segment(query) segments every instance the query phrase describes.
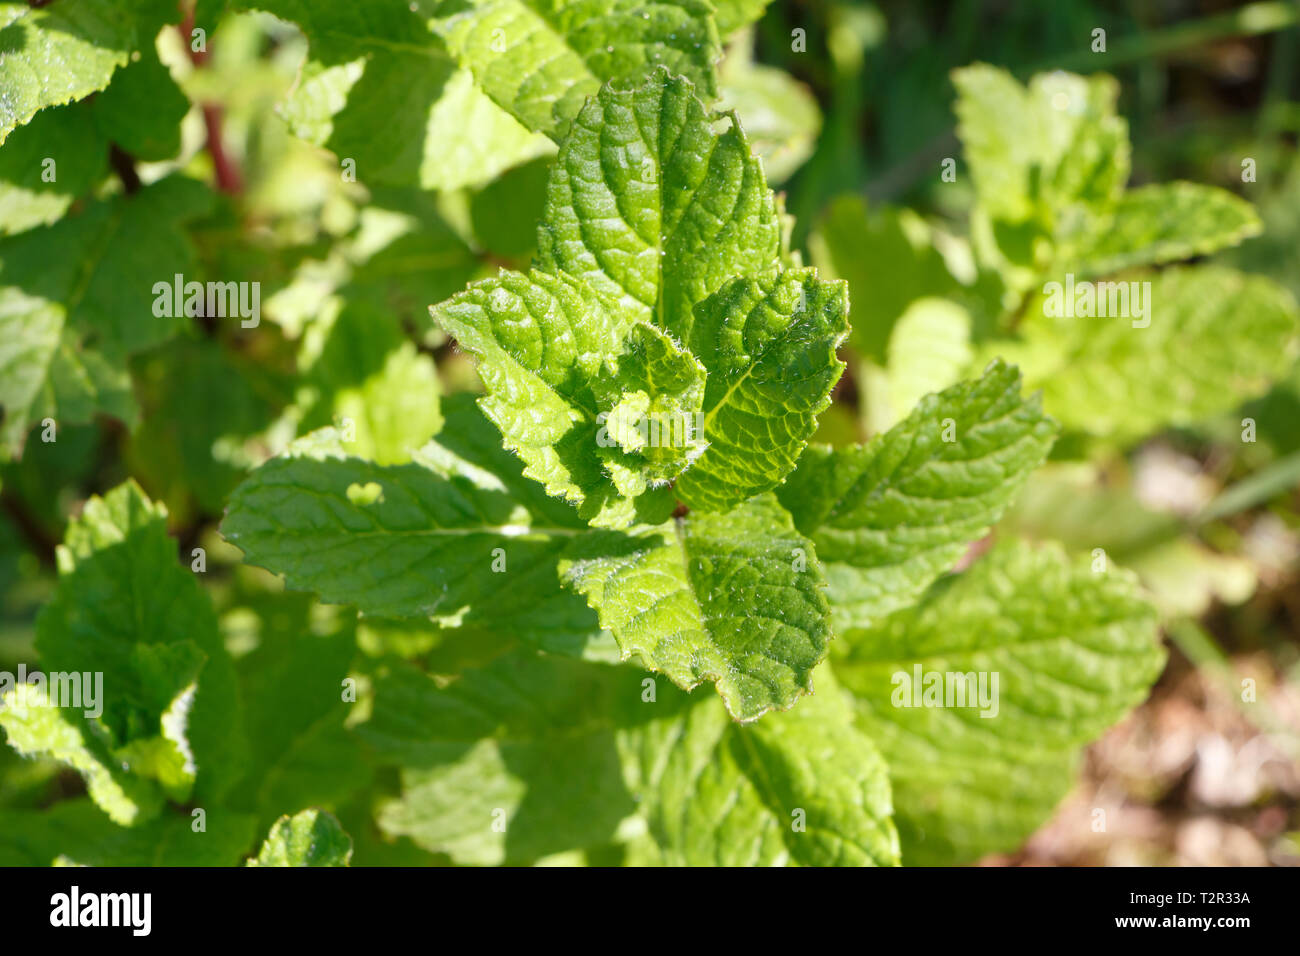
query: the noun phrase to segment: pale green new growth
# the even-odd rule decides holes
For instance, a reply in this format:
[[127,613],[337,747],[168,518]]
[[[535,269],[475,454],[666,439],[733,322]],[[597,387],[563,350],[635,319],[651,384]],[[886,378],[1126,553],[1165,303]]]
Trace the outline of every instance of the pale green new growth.
[[1137,266],[1175,261],[1237,244],[1260,231],[1259,220],[1250,204],[1221,189],[1182,181],[1124,191],[1129,172],[1127,126],[1114,110],[1117,86],[1110,76],[1085,78],[1065,73],[1039,74],[1025,88],[1004,71],[979,64],[954,72],[960,133],[979,197],[975,226],[977,243],[993,264],[1003,267],[1016,285],[1027,285],[1027,276],[1073,271],[1081,279]]
[[[689,82],[660,70],[636,91],[607,86],[588,101],[565,143],[551,177],[547,209],[539,231],[539,270],[482,282],[432,310],[436,321],[477,357],[487,390],[482,407],[527,465],[526,474],[577,505],[592,525],[618,528],[667,516],[662,503],[637,497],[677,477],[676,497],[695,510],[724,511],[779,484],[792,469],[843,367],[834,354],[848,330],[845,287],[820,281],[811,269],[775,274],[780,232],[772,198],[737,126],[718,134]],[[653,376],[627,359],[658,353]],[[700,406],[702,375],[709,373]],[[678,341],[691,351],[675,355]]]
[[[479,358],[479,372],[489,393],[480,401],[486,416],[500,428],[506,445],[526,463],[525,474],[543,483],[548,492],[576,503],[580,515],[596,526],[625,527],[638,518],[638,495],[678,475],[696,448],[686,440],[684,422],[692,428],[703,396],[703,368],[661,332],[642,322],[629,328],[625,319],[610,314],[584,284],[567,276],[534,272],[527,276],[509,273],[479,283],[432,310],[435,320],[467,350]],[[656,425],[651,447],[648,422]]]
[[1226,411],[1264,390],[1294,358],[1300,315],[1291,296],[1274,282],[1210,265],[1145,273],[1125,271],[1213,253],[1259,234],[1262,226],[1252,205],[1222,189],[1183,181],[1126,190],[1128,145],[1124,122],[1115,115],[1115,83],[1107,77],[1082,78],[1068,74],[1039,75],[1024,88],[1005,71],[976,65],[957,72],[959,131],[980,199],[971,224],[976,257],[995,270],[1019,302],[1010,321],[1019,337],[984,342],[979,354],[1015,356],[1031,385],[1043,387],[1045,406],[1069,428],[1129,443],[1166,425],[1187,425]]
[[703,437],[709,447],[676,484],[677,495],[691,509],[724,512],[753,496],[776,487],[794,467],[798,456],[816,428],[816,415],[830,403],[830,391],[845,368],[835,353],[848,332],[848,296],[844,283],[819,281],[815,270],[791,270],[767,279],[735,278],[698,306],[689,345],[709,373],[703,409]]
[[981,64],[953,71],[953,82],[958,94],[955,110],[959,121],[958,129],[983,210],[994,220],[1014,224],[1029,222],[1050,234],[1057,228],[1054,218],[1076,204],[1106,204],[1118,199],[1129,173],[1129,148],[1126,122],[1114,114],[1119,84],[1111,77],[1101,74],[1087,78],[1062,72],[1036,75],[1026,88],[1004,70]]

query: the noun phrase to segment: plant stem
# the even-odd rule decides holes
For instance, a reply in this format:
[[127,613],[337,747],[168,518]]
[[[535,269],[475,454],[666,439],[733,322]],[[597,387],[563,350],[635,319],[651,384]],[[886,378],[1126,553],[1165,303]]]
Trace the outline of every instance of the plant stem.
[[1027,74],[1053,69],[1086,72],[1102,68],[1108,70],[1140,60],[1162,57],[1187,49],[1230,37],[1251,36],[1282,30],[1300,24],[1300,5],[1284,2],[1255,2],[1225,13],[1119,38],[1109,48],[1105,54],[1095,54],[1089,49],[1083,49],[1063,58],[1041,62],[1020,72]]
[[1275,461],[1262,470],[1253,474],[1228,488],[1215,498],[1198,514],[1191,521],[1192,527],[1200,527],[1212,521],[1227,517],[1268,501],[1272,498],[1300,485],[1300,452],[1296,452]]
[[139,192],[142,186],[141,181],[135,168],[133,157],[114,142],[110,148],[110,163],[114,171],[123,184],[124,191],[127,196],[131,196]]
[[[206,147],[213,161],[217,189],[230,195],[242,194],[244,187],[243,177],[237,161],[225,149],[223,139],[223,111],[219,104],[209,102],[201,104],[206,132]],[[191,43],[194,20],[192,7],[178,27],[191,59],[196,68],[203,68],[208,58],[207,50],[194,50]]]

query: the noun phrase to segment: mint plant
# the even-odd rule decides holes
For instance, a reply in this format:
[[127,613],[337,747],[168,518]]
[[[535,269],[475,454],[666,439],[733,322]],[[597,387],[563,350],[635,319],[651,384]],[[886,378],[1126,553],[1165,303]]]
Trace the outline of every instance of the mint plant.
[[[950,658],[961,670],[1021,666],[1022,644],[1052,646],[1023,673],[1021,721],[1037,695],[1086,661],[1099,683],[1057,703],[1059,717],[1010,732],[1002,759],[1042,762],[1046,792],[1023,796],[1041,814],[1058,798],[1076,747],[1138,700],[1161,667],[1152,613],[1122,574],[1100,579],[1047,550],[999,549],[976,567],[1028,605],[1003,635],[978,616],[925,652],[911,647],[901,616],[963,614],[961,589],[946,589],[917,609],[928,587],[985,533],[1050,447],[1057,428],[1004,363],[922,401],[905,420],[869,444],[839,450],[806,444],[843,368],[835,352],[848,331],[845,287],[783,261],[775,202],[734,119],[720,132],[688,82],[659,69],[638,88],[605,87],[580,110],[551,172],[534,269],[482,281],[432,309],[435,322],[476,358],[485,393],[476,404],[447,408],[445,430],[407,465],[380,467],[348,457],[336,431],[317,432],[259,470],[234,493],[222,532],[253,562],[285,575],[287,584],[382,617],[438,616],[446,628],[514,634],[521,645],[443,689],[416,671],[387,676],[402,707],[385,704],[387,682],[376,684],[375,714],[361,732],[393,759],[433,763],[404,770],[403,798],[386,812],[385,827],[463,862],[491,864],[607,841],[619,819],[639,810],[649,832],[636,852],[671,863],[891,863],[899,857],[881,745],[916,807],[898,809],[909,835],[935,826],[953,855],[981,848],[962,813],[939,825],[906,749],[916,744],[888,713],[891,672],[912,659]],[[569,826],[520,839],[462,832],[465,809],[446,806],[463,774],[487,774],[485,758],[580,782],[557,789],[525,773],[530,795]],[[505,722],[507,738],[483,741],[496,756],[437,758],[459,736],[442,725],[465,696],[486,710],[476,737]],[[701,431],[676,447],[649,446],[635,424],[655,417],[702,421]],[[595,662],[607,631],[623,657],[681,689]],[[979,724],[962,734],[934,726],[946,763],[960,760]],[[711,806],[736,800],[736,832],[719,845]],[[1075,611],[1058,632],[1030,605]],[[721,701],[683,693],[712,682]],[[565,726],[596,727],[570,742]],[[838,642],[843,661],[824,663]]]
[[[1281,373],[1295,345],[1297,308],[1276,284],[1215,265],[1165,266],[1236,243],[1260,229],[1250,205],[1218,189],[1186,183],[1126,190],[1130,149],[1110,78],[1051,74],[1023,86],[991,67],[958,72],[958,114],[976,201],[969,240],[933,236],[921,221],[842,200],[819,222],[806,267],[761,156],[788,168],[817,124],[772,108],[759,143],[746,132],[744,105],[788,100],[789,78],[722,49],[763,12],[764,3],[630,0],[194,4],[60,0],[42,7],[0,3],[0,50],[0,176],[0,399],[6,492],[83,471],[82,424],[110,417],[131,435],[122,468],[51,535],[52,571],[30,644],[48,680],[0,685],[0,729],[23,764],[86,792],[40,810],[0,805],[0,862],[253,865],[624,863],[630,865],[876,865],[961,863],[1020,844],[1067,794],[1082,748],[1142,701],[1164,666],[1159,614],[1132,571],[1017,534],[1021,491],[1049,457],[1230,411]],[[1082,320],[1046,304],[1076,282],[1147,282],[1124,315]],[[858,394],[866,440],[827,442],[826,418],[847,368]],[[255,283],[259,314],[236,314],[225,283]],[[245,134],[242,168],[225,151],[221,121]]]
[[[812,241],[813,259],[824,272],[846,278],[854,292],[885,288],[884,299],[855,296],[855,367],[864,385],[863,423],[870,430],[888,427],[924,391],[949,385],[997,355],[1017,364],[1066,434],[1052,467],[1038,471],[1004,525],[1009,533],[1052,538],[1137,569],[1168,620],[1200,614],[1215,597],[1244,596],[1240,560],[1205,547],[1196,534],[1212,514],[1221,518],[1259,499],[1225,494],[1224,506],[1180,520],[1151,511],[1125,486],[1123,453],[1168,427],[1219,435],[1241,448],[1254,441],[1254,412],[1232,413],[1285,377],[1297,355],[1297,308],[1291,292],[1270,279],[1207,258],[1262,231],[1254,206],[1223,189],[1183,181],[1128,187],[1130,150],[1126,125],[1115,109],[1117,86],[1109,76],[1039,75],[1023,86],[1004,71],[980,64],[956,72],[958,132],[964,143],[976,200],[968,238],[937,233],[904,209],[868,209],[857,199],[833,203]],[[1286,487],[1286,464],[1256,485]]]

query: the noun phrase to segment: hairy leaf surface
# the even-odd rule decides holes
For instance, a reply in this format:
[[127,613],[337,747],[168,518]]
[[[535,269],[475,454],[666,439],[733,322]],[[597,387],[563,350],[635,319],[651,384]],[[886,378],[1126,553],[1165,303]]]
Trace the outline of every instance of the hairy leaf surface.
[[709,372],[701,419],[707,448],[677,482],[676,493],[692,510],[725,511],[753,496],[776,487],[791,470],[816,426],[816,415],[830,404],[830,391],[844,369],[835,352],[848,332],[848,295],[844,283],[819,281],[815,270],[789,270],[773,278],[732,280],[698,306],[689,347]]
[[[665,335],[643,322],[630,328],[609,313],[586,285],[567,277],[534,272],[526,276],[508,273],[476,284],[433,310],[435,320],[479,361],[479,371],[489,393],[481,402],[485,414],[501,429],[507,447],[518,453],[526,465],[525,474],[543,483],[550,494],[570,499],[594,526],[625,527],[639,516],[638,496],[678,475],[695,449],[691,443],[670,440],[684,422],[693,423],[703,395],[703,368]],[[647,423],[664,423],[669,440],[650,442]],[[668,503],[666,494],[652,495],[661,511]]]

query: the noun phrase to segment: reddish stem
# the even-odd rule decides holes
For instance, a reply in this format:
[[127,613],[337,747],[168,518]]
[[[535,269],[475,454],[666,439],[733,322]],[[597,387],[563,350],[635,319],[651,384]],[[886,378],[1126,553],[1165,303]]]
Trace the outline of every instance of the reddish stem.
[[213,160],[218,189],[229,194],[237,194],[243,191],[244,186],[241,172],[237,163],[225,150],[222,138],[222,108],[215,104],[205,103],[202,107],[207,135],[207,147]]
[[[238,194],[244,190],[243,177],[237,161],[226,152],[223,141],[222,126],[223,111],[220,105],[212,103],[202,103],[202,109],[207,137],[206,146],[213,160],[217,189],[228,194]],[[194,26],[194,15],[191,7],[178,27],[195,68],[201,68],[206,63],[208,56],[207,50],[194,51],[191,40]]]

